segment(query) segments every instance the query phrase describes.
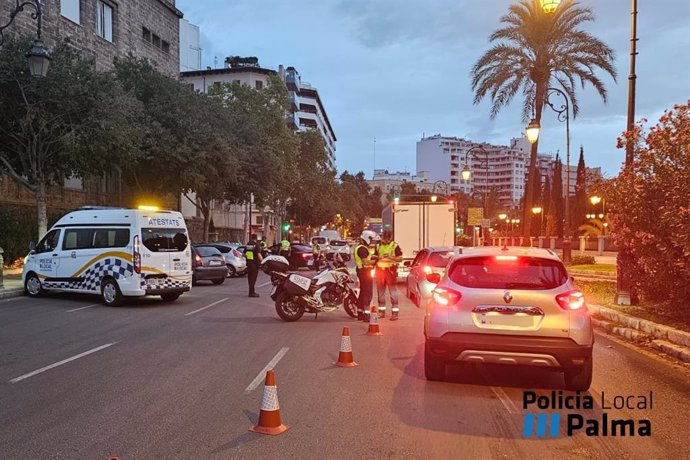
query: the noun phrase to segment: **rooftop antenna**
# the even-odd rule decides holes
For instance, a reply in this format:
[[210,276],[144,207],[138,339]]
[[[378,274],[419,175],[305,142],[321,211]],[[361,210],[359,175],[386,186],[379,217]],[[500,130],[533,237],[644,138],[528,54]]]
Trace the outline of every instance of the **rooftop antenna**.
[[218,68],[218,57],[216,56],[214,56],[214,68]]
[[376,139],[374,136],[373,143],[373,154],[374,172],[376,169]]

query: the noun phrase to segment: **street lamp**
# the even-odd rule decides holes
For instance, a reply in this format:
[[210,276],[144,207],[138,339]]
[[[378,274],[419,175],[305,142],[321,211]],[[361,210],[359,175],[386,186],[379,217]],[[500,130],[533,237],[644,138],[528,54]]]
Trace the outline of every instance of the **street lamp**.
[[[565,222],[563,248],[563,260],[567,265],[571,260],[571,241],[570,218],[570,129],[569,120],[570,122],[570,104],[567,95],[560,89],[551,87],[546,89],[546,95],[545,102],[557,115],[558,121],[566,123],[566,182],[565,213]],[[528,141],[530,128],[535,141],[529,141],[533,143],[537,141],[539,134],[539,125],[534,119],[527,127]],[[564,103],[559,106],[553,103],[550,98],[555,93],[563,97]]]
[[544,216],[543,209],[540,207],[533,207],[532,209],[532,213],[535,215],[539,214],[541,218],[539,231],[539,235],[541,235],[543,226],[543,214]]
[[561,1],[562,0],[540,0],[541,5],[543,10],[547,13],[551,13],[555,11],[558,7]]
[[10,18],[8,23],[0,27],[0,47],[4,42],[4,30],[11,25],[18,14],[23,11],[25,7],[30,6],[35,9],[35,13],[31,13],[31,17],[37,21],[37,38],[35,39],[31,48],[26,54],[27,59],[31,76],[39,78],[46,76],[50,59],[50,55],[41,38],[42,13],[41,6],[41,0],[28,0],[20,3],[20,0],[16,0],[16,6],[10,13]]
[[527,138],[531,145],[537,142],[540,130],[540,124],[536,119],[532,119],[525,130]]
[[432,189],[432,194],[431,199],[432,203],[437,201],[436,188],[439,187],[439,189],[443,188],[444,193],[443,197],[444,195],[447,199],[448,193],[448,185],[445,181],[441,180],[438,180],[433,184]]

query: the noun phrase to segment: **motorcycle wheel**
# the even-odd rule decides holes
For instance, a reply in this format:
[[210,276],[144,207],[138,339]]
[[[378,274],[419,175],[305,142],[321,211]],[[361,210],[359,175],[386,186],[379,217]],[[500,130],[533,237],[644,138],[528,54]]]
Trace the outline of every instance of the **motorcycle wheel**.
[[281,319],[287,322],[293,322],[299,320],[303,315],[305,311],[304,306],[297,303],[294,298],[281,292],[276,299],[275,304],[276,312]]
[[357,318],[357,300],[355,296],[347,296],[344,302],[344,309],[349,316],[353,318]]

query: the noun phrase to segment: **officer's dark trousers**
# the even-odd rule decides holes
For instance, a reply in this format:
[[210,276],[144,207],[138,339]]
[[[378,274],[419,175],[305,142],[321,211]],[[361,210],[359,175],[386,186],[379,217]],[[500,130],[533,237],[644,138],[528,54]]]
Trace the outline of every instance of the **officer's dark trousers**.
[[358,300],[357,310],[363,312],[368,312],[370,309],[371,303],[373,296],[373,290],[374,280],[371,276],[371,268],[367,269],[358,269],[357,274],[360,284],[360,290]]
[[259,269],[258,265],[250,262],[247,266],[248,275],[249,293],[250,295],[255,293],[255,285],[257,280]]

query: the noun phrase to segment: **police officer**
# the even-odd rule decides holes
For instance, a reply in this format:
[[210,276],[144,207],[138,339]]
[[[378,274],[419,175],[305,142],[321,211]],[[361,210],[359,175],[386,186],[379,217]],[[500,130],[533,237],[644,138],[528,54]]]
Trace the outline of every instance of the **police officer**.
[[265,258],[268,254],[268,249],[266,241],[262,237],[262,239],[260,242],[260,247],[262,258]]
[[318,242],[314,241],[312,246],[313,258],[313,266],[314,270],[318,271],[319,269],[321,253],[321,248]]
[[369,310],[373,294],[373,288],[374,280],[371,273],[375,270],[375,251],[373,245],[376,239],[376,234],[372,231],[366,230],[361,233],[360,240],[354,250],[354,258],[356,266],[356,273],[359,280],[360,289],[357,307],[357,319],[365,321],[368,320],[366,314]]
[[280,255],[284,257],[288,260],[290,255],[291,245],[289,241],[290,240],[284,239],[281,242],[280,251]]
[[255,290],[255,286],[258,275],[260,263],[263,259],[260,245],[257,241],[257,236],[253,233],[250,237],[250,241],[245,250],[245,257],[247,261],[248,280],[249,288],[249,297],[259,297],[259,294]]
[[385,230],[382,235],[382,239],[377,249],[378,260],[377,263],[376,278],[378,301],[378,308],[379,318],[384,318],[386,313],[386,303],[385,292],[387,287],[390,294],[391,306],[391,316],[390,320],[397,320],[399,313],[399,306],[396,286],[397,282],[397,271],[398,265],[402,260],[402,251],[396,242],[392,240],[392,234],[390,230]]

